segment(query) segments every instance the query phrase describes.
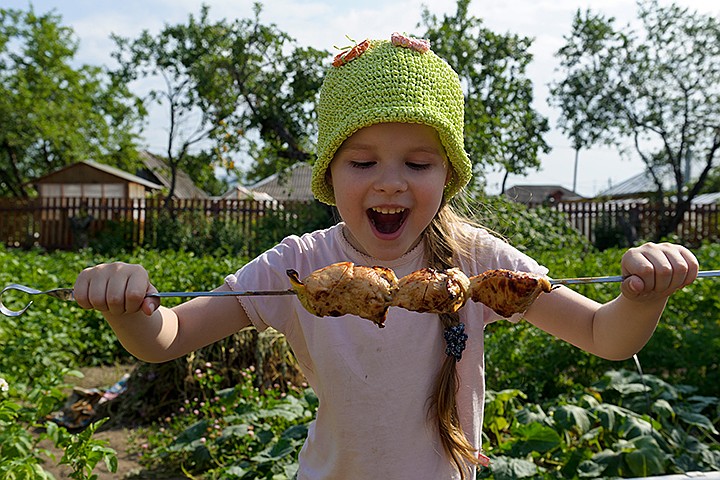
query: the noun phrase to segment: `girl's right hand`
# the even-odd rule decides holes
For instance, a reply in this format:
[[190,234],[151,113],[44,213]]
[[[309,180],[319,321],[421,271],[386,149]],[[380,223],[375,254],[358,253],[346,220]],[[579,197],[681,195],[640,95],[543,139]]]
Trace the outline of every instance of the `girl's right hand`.
[[103,264],[83,270],[77,278],[74,288],[74,296],[76,301],[82,308],[93,309],[116,316],[137,313],[141,311],[146,315],[150,315],[160,306],[160,298],[145,297],[149,293],[154,293],[158,290],[150,283],[148,273],[142,266],[138,265],[117,262],[115,263]]

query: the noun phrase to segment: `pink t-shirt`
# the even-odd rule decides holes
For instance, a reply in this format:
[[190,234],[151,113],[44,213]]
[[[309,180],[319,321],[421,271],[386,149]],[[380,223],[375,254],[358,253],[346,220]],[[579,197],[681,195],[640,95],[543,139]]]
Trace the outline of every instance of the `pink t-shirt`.
[[[367,479],[374,478],[411,479],[424,478],[451,479],[460,477],[445,454],[432,417],[427,414],[433,385],[445,356],[445,344],[438,315],[390,308],[385,327],[381,329],[368,320],[354,316],[320,318],[308,313],[294,296],[283,297],[238,297],[254,326],[260,331],[271,327],[284,334],[319,401],[318,411],[299,456],[298,479]],[[393,269],[399,278],[426,266],[422,244],[394,261],[383,262],[358,252],[344,239],[342,223],[328,229],[286,239],[226,278],[226,282],[233,290],[286,289],[290,287],[286,269],[295,269],[301,279],[322,267],[342,261],[368,266],[382,265]],[[469,338],[461,360],[457,365],[460,382],[457,400],[460,419],[469,441],[480,450],[484,394],[483,328],[500,317],[483,305],[470,300],[459,312]],[[470,277],[490,269],[501,268],[544,274],[548,271],[526,255],[484,230],[472,228],[476,238],[474,255],[456,265]]]

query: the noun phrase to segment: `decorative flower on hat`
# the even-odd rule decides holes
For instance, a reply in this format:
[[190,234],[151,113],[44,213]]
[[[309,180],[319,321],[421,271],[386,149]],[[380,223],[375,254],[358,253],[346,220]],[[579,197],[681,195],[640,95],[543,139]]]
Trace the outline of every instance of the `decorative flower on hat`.
[[403,35],[397,32],[396,32],[391,35],[391,41],[393,45],[412,49],[421,53],[424,53],[430,50],[430,44],[428,40],[415,38]]
[[349,49],[342,52],[335,56],[332,65],[335,67],[340,67],[355,59],[363,53],[369,48],[370,44],[369,40],[367,39],[362,42]]

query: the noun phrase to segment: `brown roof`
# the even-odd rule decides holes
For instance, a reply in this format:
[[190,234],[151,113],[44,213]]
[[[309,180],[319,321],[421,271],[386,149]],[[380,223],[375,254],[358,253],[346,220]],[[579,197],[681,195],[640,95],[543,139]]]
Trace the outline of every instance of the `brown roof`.
[[150,190],[158,190],[163,187],[156,183],[114,167],[89,160],[84,160],[61,168],[36,179],[32,183],[36,184],[53,183],[91,183],[102,181],[110,183],[114,183],[119,180],[125,183],[135,183],[141,185]]
[[[141,151],[139,156],[145,167],[137,175],[159,184],[168,189],[170,188],[172,178],[170,168],[163,159],[146,151]],[[208,194],[197,186],[186,172],[177,169],[176,182],[174,193],[175,197],[180,199],[209,198]]]

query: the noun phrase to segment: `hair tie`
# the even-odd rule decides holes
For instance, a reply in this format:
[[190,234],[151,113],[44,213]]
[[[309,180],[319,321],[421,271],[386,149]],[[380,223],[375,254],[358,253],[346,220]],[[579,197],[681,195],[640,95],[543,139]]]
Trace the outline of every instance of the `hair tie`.
[[465,326],[463,322],[446,328],[443,333],[447,346],[445,352],[448,356],[454,357],[457,361],[461,361],[462,353],[466,347],[466,340],[468,339],[468,335],[464,333]]

